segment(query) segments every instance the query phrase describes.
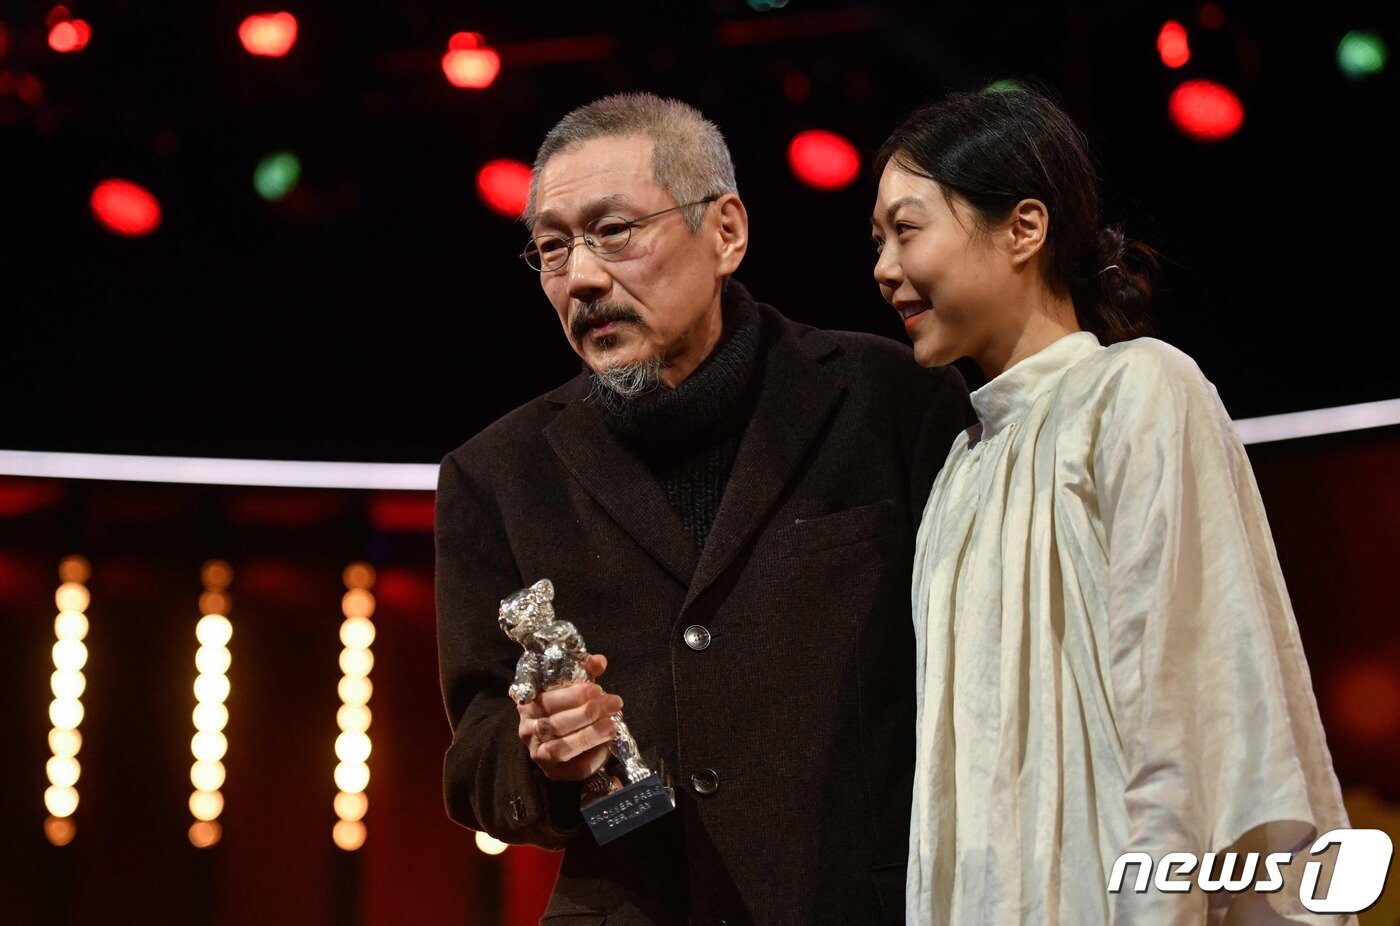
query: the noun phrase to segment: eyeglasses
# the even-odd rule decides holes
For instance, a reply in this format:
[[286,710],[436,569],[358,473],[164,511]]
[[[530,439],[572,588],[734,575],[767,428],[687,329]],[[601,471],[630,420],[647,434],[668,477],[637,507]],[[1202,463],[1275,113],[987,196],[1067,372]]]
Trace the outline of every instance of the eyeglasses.
[[533,237],[519,256],[533,269],[540,272],[548,272],[560,269],[566,265],[572,250],[580,238],[594,254],[614,254],[627,247],[634,227],[656,217],[681,209],[716,201],[723,194],[713,194],[702,199],[661,210],[630,220],[611,215],[600,216],[587,224],[583,234],[568,237],[550,234]]

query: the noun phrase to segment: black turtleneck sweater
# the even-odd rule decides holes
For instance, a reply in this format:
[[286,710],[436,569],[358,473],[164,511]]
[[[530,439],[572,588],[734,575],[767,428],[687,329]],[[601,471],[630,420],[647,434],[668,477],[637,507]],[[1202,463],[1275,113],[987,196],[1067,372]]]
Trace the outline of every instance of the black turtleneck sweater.
[[758,376],[761,318],[748,293],[736,281],[728,280],[722,296],[723,330],[715,349],[690,376],[673,389],[664,386],[615,407],[610,403],[597,406],[606,424],[658,480],[670,504],[679,515],[697,548],[702,548],[713,523],[750,413]]

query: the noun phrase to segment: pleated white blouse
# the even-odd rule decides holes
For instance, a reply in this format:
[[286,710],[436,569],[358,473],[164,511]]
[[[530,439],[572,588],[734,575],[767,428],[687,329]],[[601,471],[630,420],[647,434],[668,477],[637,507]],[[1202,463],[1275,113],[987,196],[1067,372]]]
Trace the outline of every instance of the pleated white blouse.
[[[1222,920],[1230,894],[1106,891],[1110,873],[1121,852],[1221,851],[1258,826],[1269,850],[1307,851],[1313,836],[1348,824],[1295,623],[1253,474],[1240,441],[1214,389],[1189,356],[1150,337],[1105,347],[1089,331],[1062,337],[971,394],[979,420],[952,448],[931,495],[919,530],[913,594],[919,704],[907,898],[910,924],[1214,923]],[[1296,901],[1302,855],[1284,869],[1290,884],[1267,903],[1302,923],[1354,922],[1354,918],[1310,914]]]

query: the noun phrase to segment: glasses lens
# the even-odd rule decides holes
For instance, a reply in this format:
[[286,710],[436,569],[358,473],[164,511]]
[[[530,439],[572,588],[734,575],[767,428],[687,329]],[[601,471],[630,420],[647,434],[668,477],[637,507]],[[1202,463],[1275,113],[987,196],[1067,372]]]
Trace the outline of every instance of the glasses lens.
[[626,220],[616,216],[602,216],[589,225],[587,239],[589,247],[597,253],[610,254],[621,250],[629,242],[631,227]]
[[569,248],[566,240],[558,236],[546,235],[535,238],[527,245],[524,255],[526,262],[533,268],[539,271],[547,271],[557,269],[566,263]]

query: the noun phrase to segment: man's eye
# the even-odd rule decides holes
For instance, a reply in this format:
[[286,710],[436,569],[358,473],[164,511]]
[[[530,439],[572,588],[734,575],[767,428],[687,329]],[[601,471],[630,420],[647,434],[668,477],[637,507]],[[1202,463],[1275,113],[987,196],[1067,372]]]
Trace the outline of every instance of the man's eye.
[[872,245],[878,254],[883,248],[884,243],[883,239],[877,238],[872,238]]
[[619,221],[609,221],[601,224],[596,227],[594,233],[598,237],[604,239],[614,238],[627,235],[628,231],[628,227],[626,223]]
[[562,239],[550,237],[537,240],[536,247],[541,254],[548,254],[557,252],[565,247]]
[[901,235],[908,231],[912,231],[916,230],[913,226],[906,223],[896,223],[894,227],[897,235]]

